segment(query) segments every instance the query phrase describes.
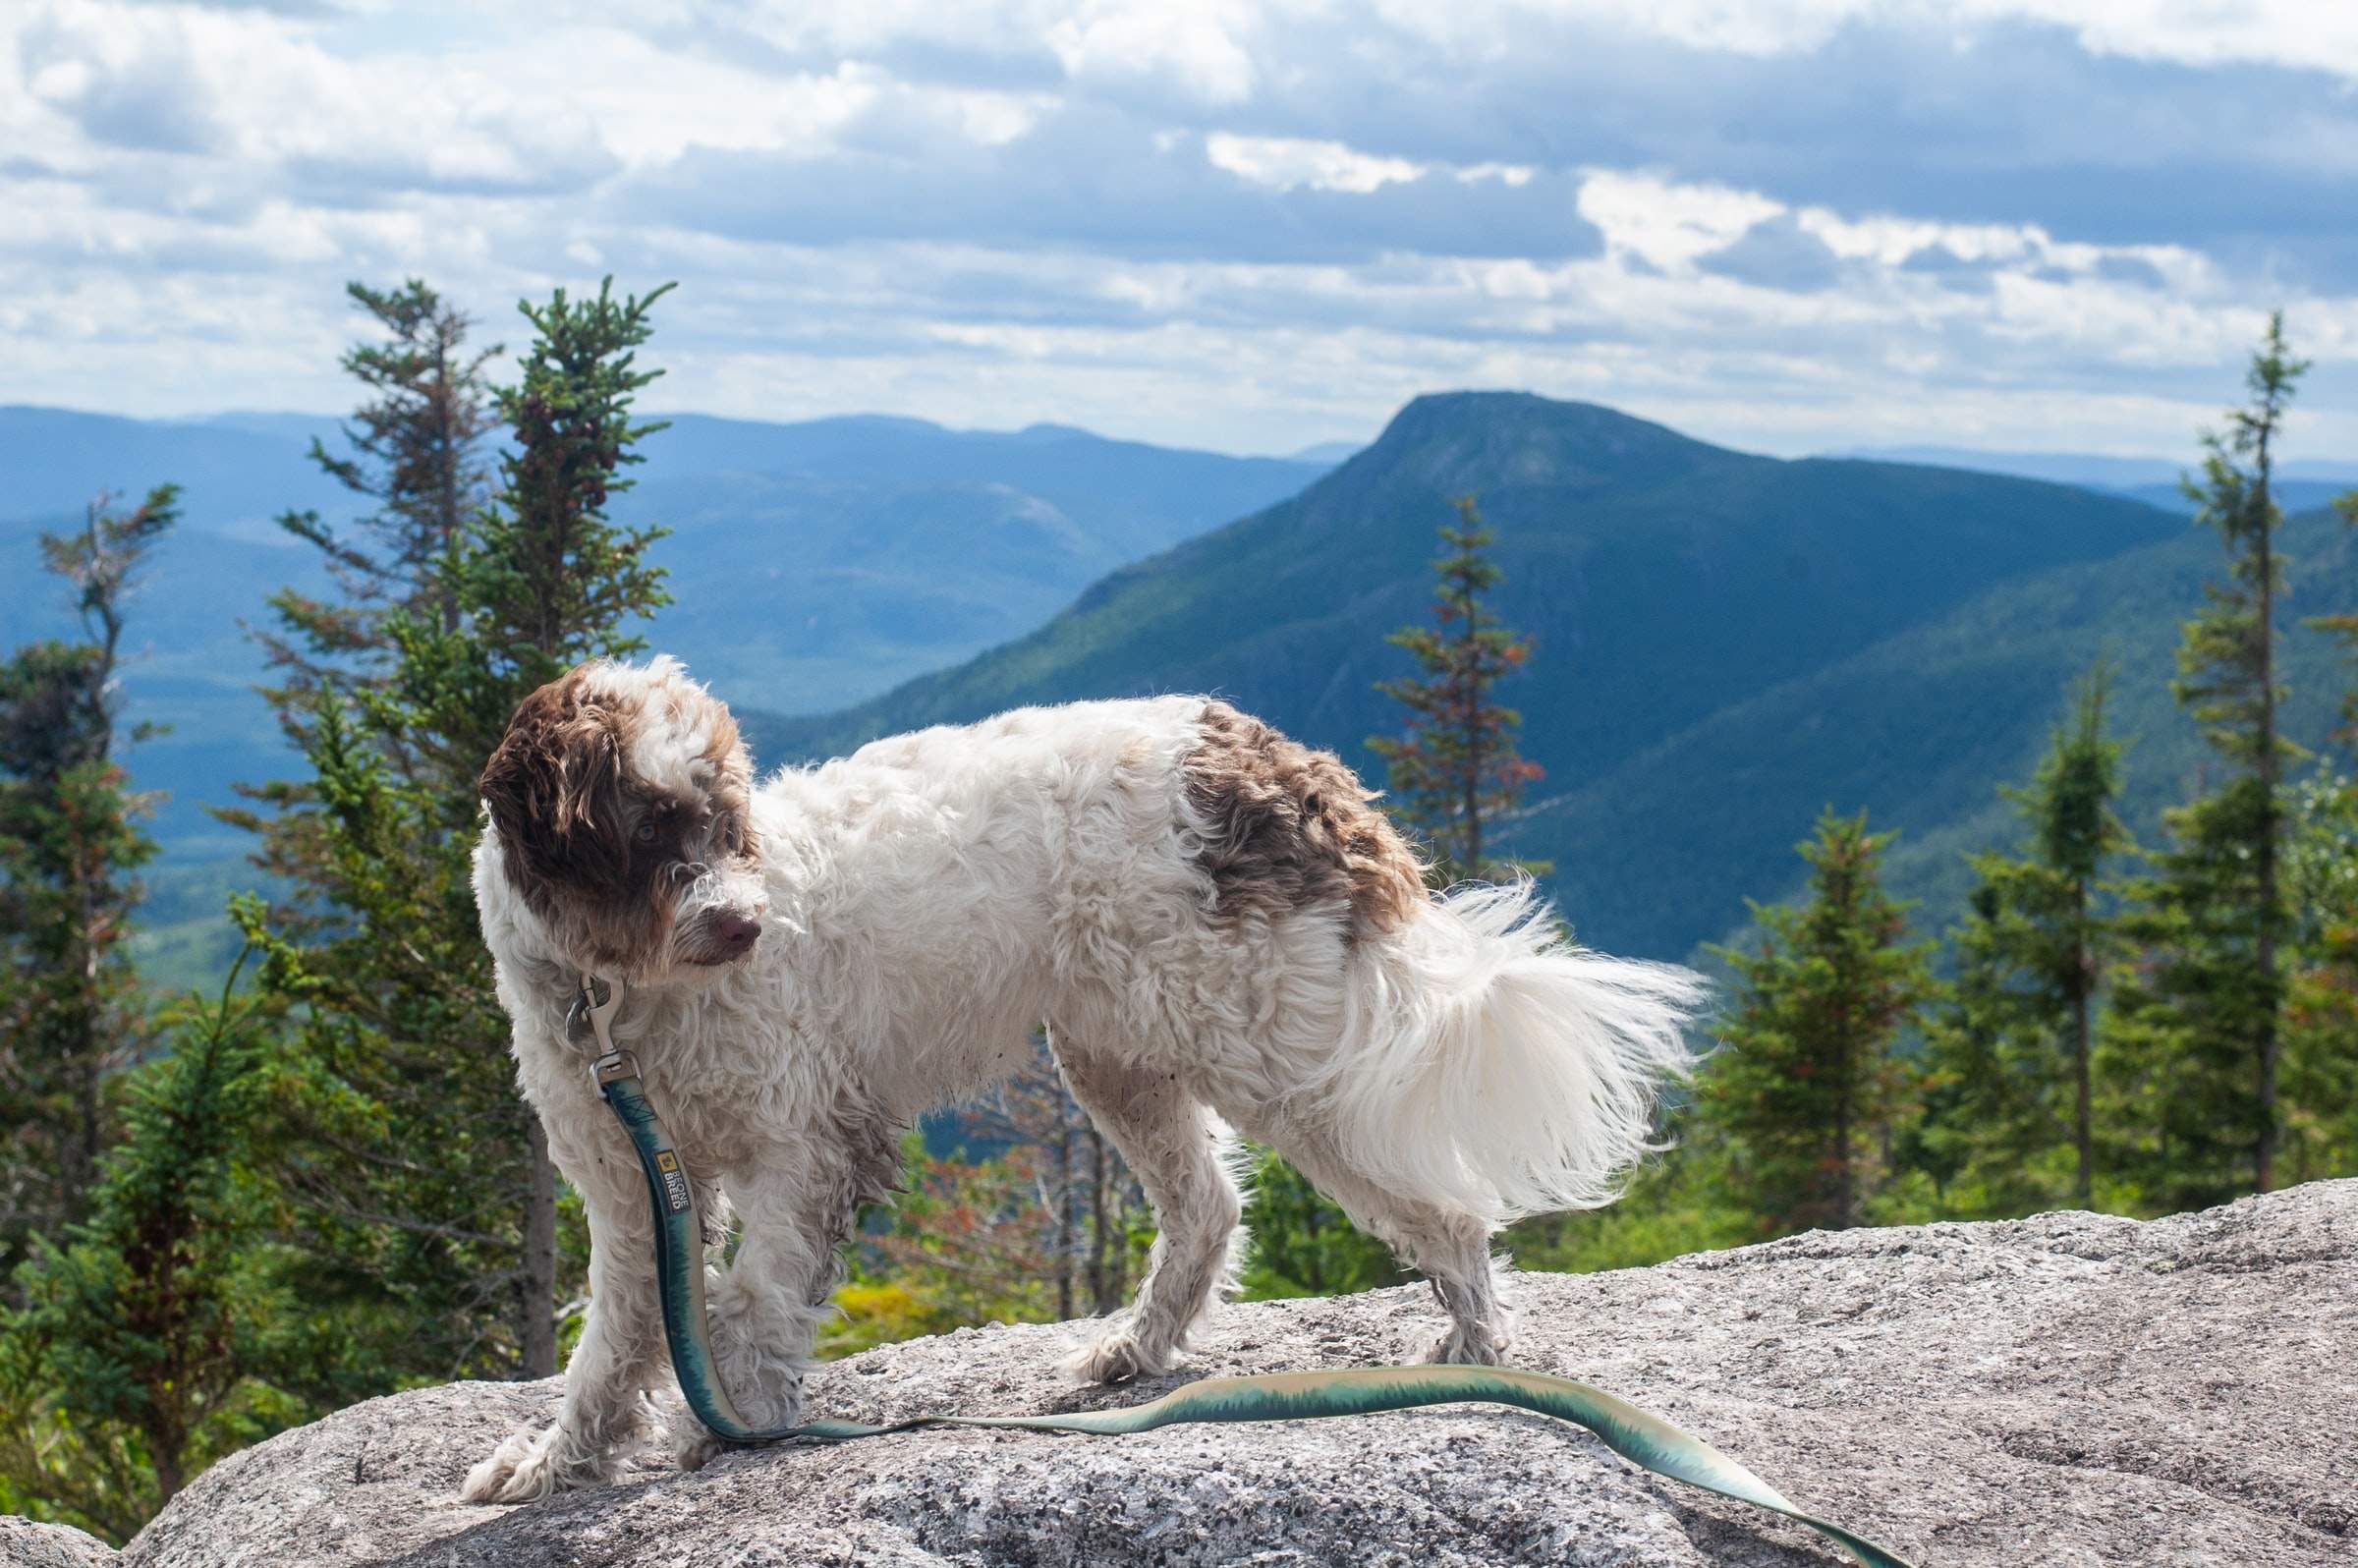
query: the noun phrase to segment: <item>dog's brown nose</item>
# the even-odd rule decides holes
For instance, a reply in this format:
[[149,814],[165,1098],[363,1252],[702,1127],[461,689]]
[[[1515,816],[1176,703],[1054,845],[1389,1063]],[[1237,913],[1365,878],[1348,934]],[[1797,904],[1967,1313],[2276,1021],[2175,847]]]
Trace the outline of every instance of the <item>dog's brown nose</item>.
[[714,917],[710,924],[711,941],[723,962],[740,957],[752,949],[760,934],[761,926],[759,920],[741,913],[725,912]]

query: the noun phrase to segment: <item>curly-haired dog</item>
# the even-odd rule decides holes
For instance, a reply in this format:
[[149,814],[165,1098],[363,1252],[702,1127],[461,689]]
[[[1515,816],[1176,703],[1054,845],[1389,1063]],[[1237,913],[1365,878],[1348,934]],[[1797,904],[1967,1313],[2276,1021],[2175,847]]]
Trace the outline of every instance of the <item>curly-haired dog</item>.
[[[1607,1201],[1615,1173],[1646,1150],[1658,1085],[1688,1062],[1681,1030],[1702,989],[1686,971],[1606,958],[1566,943],[1525,886],[1430,895],[1417,858],[1346,766],[1215,700],[1182,697],[1041,707],[874,742],[846,758],[754,782],[730,713],[671,661],[583,666],[527,699],[481,777],[487,818],[475,883],[525,1091],[589,1216],[591,1299],[555,1426],[511,1436],[466,1480],[468,1498],[513,1502],[605,1480],[627,1453],[668,1373],[642,1174],[564,1022],[585,972],[629,983],[616,1031],[681,1148],[707,1217],[733,1204],[743,1240],[709,1294],[718,1370],[741,1413],[760,1427],[792,1424],[857,1207],[892,1187],[900,1132],[923,1112],[971,1095],[1021,1063],[1043,1021],[1071,1092],[1126,1156],[1156,1210],[1160,1233],[1134,1304],[1074,1360],[1081,1375],[1110,1381],[1168,1369],[1225,1279],[1241,1214],[1225,1148],[1231,1127],[1277,1149],[1433,1284],[1451,1322],[1429,1354],[1452,1362],[1494,1362],[1508,1341],[1488,1239],[1515,1215]],[[717,1446],[689,1420],[678,1457],[695,1465]]]

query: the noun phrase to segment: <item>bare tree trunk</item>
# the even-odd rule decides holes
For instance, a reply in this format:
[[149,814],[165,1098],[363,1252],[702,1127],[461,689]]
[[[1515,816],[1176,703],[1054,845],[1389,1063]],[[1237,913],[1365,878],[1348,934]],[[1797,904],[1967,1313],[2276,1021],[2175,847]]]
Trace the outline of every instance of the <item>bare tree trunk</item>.
[[2077,1162],[2074,1199],[2081,1209],[2093,1208],[2093,1153],[2091,1073],[2092,1041],[2092,1004],[2095,985],[2095,958],[2088,945],[2086,931],[2088,889],[2084,882],[2075,885],[2076,920],[2075,928],[2079,935],[2073,991],[2072,1048],[2075,1085],[2074,1138]]
[[556,1323],[557,1178],[538,1114],[527,1111],[529,1181],[525,1228],[521,1343],[524,1376],[529,1379],[548,1378],[558,1372]]
[[159,1502],[169,1502],[185,1485],[180,1448],[178,1444],[150,1441],[150,1457]]
[[101,993],[95,906],[86,856],[78,849],[76,857],[81,949],[80,976],[81,1005],[74,1058],[70,1065],[76,1104],[76,1130],[67,1147],[63,1172],[64,1206],[57,1218],[61,1228],[82,1215],[83,1200],[93,1182],[102,1146],[101,1107]]
[[[60,1225],[80,1217],[84,1197],[93,1183],[104,1141],[102,1091],[106,1053],[100,922],[120,916],[118,911],[101,911],[95,884],[102,871],[101,852],[78,829],[73,858],[78,920],[80,1010],[73,1073],[77,1126],[64,1162],[64,1204]],[[85,508],[85,538],[91,577],[84,593],[85,614],[95,614],[99,620],[98,657],[89,667],[80,700],[86,705],[91,758],[103,766],[111,761],[114,718],[108,707],[108,694],[116,671],[123,623],[116,599],[129,569],[127,561],[111,567],[99,525],[109,499],[103,490]]]
[[2278,916],[2277,812],[2280,760],[2277,754],[2277,719],[2274,676],[2274,665],[2273,549],[2270,436],[2273,429],[2263,429],[2257,454],[2259,480],[2259,649],[2260,707],[2258,771],[2268,802],[2267,830],[2258,846],[2259,921],[2256,962],[2269,992],[2256,1048],[2258,1122],[2255,1141],[2255,1191],[2263,1193],[2273,1190],[2278,1134],[2276,1104],[2280,1041],[2279,1019],[2281,1004],[2277,994],[2276,928]]
[[1835,1228],[1851,1228],[1857,1225],[1855,1173],[1853,1164],[1850,1097],[1846,1087],[1844,1092],[1837,1098],[1833,1126],[1834,1159],[1836,1168]]
[[1126,1301],[1130,1294],[1128,1274],[1130,1223],[1132,1187],[1126,1164],[1117,1158],[1114,1162],[1111,1210],[1110,1291],[1116,1303]]
[[1089,1273],[1094,1312],[1102,1315],[1112,1310],[1119,1302],[1108,1290],[1107,1261],[1108,1221],[1106,1153],[1103,1134],[1093,1126],[1089,1134],[1091,1150],[1090,1170],[1091,1251]]
[[1074,1204],[1074,1128],[1069,1109],[1059,1099],[1056,1106],[1057,1123],[1055,1148],[1056,1177],[1054,1190],[1055,1211],[1054,1250],[1058,1320],[1070,1320],[1075,1315],[1075,1267],[1076,1246]]

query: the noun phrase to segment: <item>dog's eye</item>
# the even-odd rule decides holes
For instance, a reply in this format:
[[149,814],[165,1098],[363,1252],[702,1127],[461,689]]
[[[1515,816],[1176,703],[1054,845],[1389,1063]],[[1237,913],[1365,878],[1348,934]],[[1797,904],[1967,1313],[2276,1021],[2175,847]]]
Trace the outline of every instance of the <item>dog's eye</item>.
[[636,841],[642,844],[653,844],[659,835],[660,827],[655,817],[647,816],[637,826],[634,836]]

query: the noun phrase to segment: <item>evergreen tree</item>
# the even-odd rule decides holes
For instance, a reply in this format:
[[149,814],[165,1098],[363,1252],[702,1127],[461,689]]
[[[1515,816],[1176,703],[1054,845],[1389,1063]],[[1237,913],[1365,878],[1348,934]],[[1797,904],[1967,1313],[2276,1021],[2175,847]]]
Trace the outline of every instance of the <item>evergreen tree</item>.
[[[393,653],[386,619],[396,610],[414,611],[448,629],[457,626],[458,606],[444,558],[465,539],[488,490],[489,469],[479,454],[495,426],[485,366],[501,350],[469,351],[470,318],[417,278],[390,292],[352,282],[346,292],[388,335],[388,341],[356,343],[341,365],[374,395],[343,429],[349,455],[332,454],[314,437],[309,460],[374,508],[341,532],[310,511],[282,515],[279,526],[321,551],[337,595],[330,600],[284,588],[270,599],[281,629],[258,634],[273,660],[297,688],[367,677]],[[300,715],[301,706],[274,693],[280,712]]]
[[[1470,494],[1455,501],[1459,520],[1438,530],[1449,553],[1432,562],[1437,577],[1433,626],[1401,628],[1386,639],[1413,654],[1424,675],[1376,683],[1408,711],[1404,735],[1370,737],[1367,746],[1386,760],[1393,817],[1433,856],[1429,876],[1443,885],[1467,879],[1496,881],[1548,870],[1545,862],[1512,863],[1489,854],[1498,820],[1543,769],[1519,756],[1514,736],[1521,715],[1493,700],[1497,685],[1529,662],[1533,644],[1502,625],[1486,598],[1504,577],[1486,553],[1493,538]],[[1242,1275],[1252,1297],[1338,1294],[1393,1282],[1401,1276],[1387,1247],[1358,1230],[1348,1216],[1277,1154],[1260,1153],[1247,1214],[1253,1243]]]
[[[1971,857],[1977,878],[1966,919],[1954,934],[1958,973],[1944,1020],[1931,1033],[1929,1059],[1936,1109],[1924,1136],[1938,1161],[1973,1190],[1968,1210],[1996,1216],[2032,1212],[2067,1197],[2082,1209],[2093,1206],[2097,1164],[2094,1092],[2098,998],[2105,970],[2120,954],[2117,921],[2106,907],[2106,866],[2134,848],[2115,812],[2122,747],[2104,733],[2108,671],[2100,664],[2076,693],[2070,723],[2056,728],[2029,789],[2004,791],[2021,812],[2027,838],[2018,855],[1991,852]],[[2057,1153],[2068,1153],[2068,1183],[2056,1179]]]
[[47,567],[72,585],[84,640],[44,642],[22,648],[0,668],[0,1127],[7,1129],[0,1175],[0,1267],[14,1266],[33,1235],[56,1235],[79,1214],[110,1133],[104,1091],[109,1072],[138,1053],[145,1033],[127,947],[130,913],[141,894],[135,872],[156,850],[140,824],[148,803],[132,792],[117,755],[125,608],[149,551],[178,519],[177,489],[167,484],[127,515],[111,510],[104,496],[90,505],[81,532],[41,535]]
[[2293,924],[2289,933],[2282,1089],[2285,1111],[2279,1176],[2287,1184],[2358,1173],[2358,783],[2323,770],[2292,793],[2284,870]]
[[1869,834],[1866,816],[1839,818],[1828,809],[1799,852],[1813,868],[1811,900],[1802,908],[1752,906],[1763,934],[1756,949],[1714,948],[1735,970],[1743,988],[1738,1008],[1721,1032],[1726,1048],[1711,1058],[1699,1078],[1699,1113],[1724,1152],[1728,1190],[1751,1213],[1761,1235],[1864,1224],[1889,1163],[1889,1142],[1906,1105],[1911,1074],[1895,1048],[1935,990],[1928,967],[1929,944],[1907,944],[1905,910],[1881,888],[1881,866],[1892,834]]
[[2275,446],[2303,363],[2290,356],[2278,312],[2250,363],[2247,406],[2229,413],[2226,432],[2209,435],[2202,482],[2187,486],[2203,524],[2217,531],[2227,555],[2227,581],[2207,587],[2204,610],[2185,624],[2174,693],[2232,771],[2213,793],[2165,814],[2168,844],[2140,892],[2135,927],[2151,955],[2123,1001],[2124,1039],[2138,1067],[2153,1122],[2146,1144],[2151,1196],[2172,1207],[2200,1205],[2274,1186],[2281,1122],[2279,1073],[2283,1043],[2285,942],[2291,921],[2280,868],[2287,817],[2282,769],[2298,752],[2280,735],[2275,610],[2284,588],[2283,562],[2274,545],[2282,518],[2274,487]]
[[305,1416],[304,1407],[265,1379],[279,1365],[305,1359],[286,1250],[272,1242],[277,1206],[257,1154],[272,1083],[267,1005],[237,994],[241,958],[215,1003],[189,1005],[174,1050],[129,1075],[122,1140],[108,1152],[85,1218],[56,1243],[44,1238],[19,1275],[27,1303],[6,1317],[0,1382],[0,1488],[12,1501],[122,1540],[209,1461]]
[[1241,1277],[1243,1298],[1252,1300],[1346,1294],[1398,1283],[1404,1276],[1388,1246],[1359,1230],[1342,1211],[1278,1155],[1263,1149],[1257,1158],[1245,1220],[1251,1243]]
[[[1527,664],[1533,644],[1501,625],[1485,598],[1503,577],[1486,553],[1493,535],[1483,526],[1473,496],[1458,499],[1459,522],[1439,531],[1451,553],[1433,562],[1438,580],[1432,627],[1404,627],[1387,640],[1414,655],[1425,677],[1379,682],[1378,689],[1408,709],[1407,733],[1401,738],[1371,737],[1368,748],[1386,760],[1395,813],[1425,841],[1434,856],[1434,876],[1445,883],[1463,879],[1500,880],[1516,874],[1518,867],[1487,853],[1497,819],[1544,771],[1519,756],[1514,737],[1521,715],[1493,700],[1498,683]],[[1522,863],[1520,869],[1537,875],[1548,869],[1542,863]]]
[[[2358,660],[2358,612],[2312,618],[2309,624],[2338,639],[2354,660]],[[2336,738],[2354,751],[2358,751],[2358,680],[2354,680],[2342,702],[2343,727]],[[2333,504],[2347,525],[2358,527],[2358,490],[2353,490],[2338,497]]]
[[475,778],[523,696],[584,657],[628,655],[645,645],[622,626],[668,601],[644,552],[661,531],[616,527],[605,515],[651,425],[631,420],[632,398],[656,375],[634,366],[656,292],[616,300],[608,283],[593,299],[521,307],[536,335],[517,384],[499,390],[496,405],[516,443],[501,459],[499,491],[435,557],[420,589],[381,618],[385,663],[368,685],[315,691],[306,720],[318,832],[308,873],[330,918],[323,923],[250,921],[249,933],[266,946],[268,983],[304,1007],[306,1143],[291,1171],[316,1253],[332,1261],[317,1286],[405,1326],[391,1373],[549,1375],[556,1371],[561,1274],[583,1249],[560,1235],[560,1193],[539,1124],[514,1093],[505,1019],[474,914],[469,862],[478,828]]
[[[2287,1122],[2290,1183],[2358,1172],[2358,781],[2323,770],[2298,791],[2292,805],[2285,872],[2296,922],[2287,995],[2286,1094],[2294,1109]],[[2358,660],[2358,613],[2314,618],[2310,624],[2341,640],[2353,658]],[[2354,680],[2342,702],[2343,726],[2336,737],[2347,749],[2358,753],[2358,680]],[[2346,523],[2358,527],[2358,491],[2348,492],[2334,503]]]
[[[269,599],[277,625],[253,631],[279,682],[263,691],[290,741],[300,753],[312,749],[315,716],[325,695],[380,684],[395,653],[388,620],[395,612],[407,612],[453,631],[459,617],[450,557],[468,540],[488,490],[489,471],[480,451],[495,422],[485,366],[500,350],[469,351],[471,320],[419,279],[387,292],[352,282],[346,292],[388,335],[353,346],[340,363],[372,394],[344,428],[347,455],[332,454],[314,437],[309,460],[373,508],[342,531],[310,511],[286,513],[279,526],[319,552],[334,593],[323,597],[284,587]],[[307,905],[316,904],[330,867],[317,842],[316,798],[303,782],[237,786],[240,794],[272,809],[269,816],[243,808],[215,813],[264,836],[258,864],[278,874]],[[419,766],[400,735],[379,737],[387,761],[407,775]],[[449,776],[439,786],[462,789],[469,781]]]
[[517,444],[500,462],[500,489],[450,584],[464,619],[452,630],[411,613],[392,620],[400,666],[392,698],[433,749],[471,780],[461,818],[475,822],[473,781],[522,698],[586,658],[626,656],[646,649],[646,640],[620,628],[671,602],[646,551],[665,531],[616,526],[606,515],[607,505],[636,484],[627,470],[645,460],[636,445],[666,424],[632,421],[635,395],[662,373],[638,368],[635,351],[651,333],[650,308],[673,285],[617,300],[608,279],[594,299],[571,302],[560,288],[546,306],[520,306],[536,334],[517,383],[499,389],[496,404]]

